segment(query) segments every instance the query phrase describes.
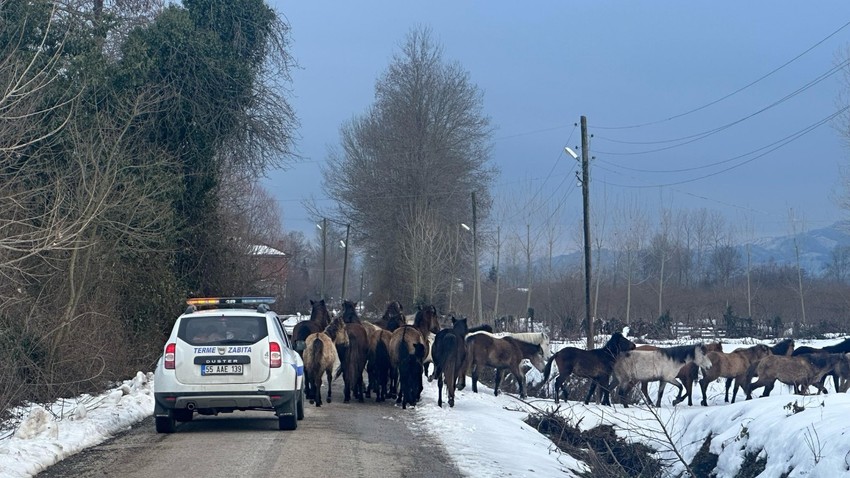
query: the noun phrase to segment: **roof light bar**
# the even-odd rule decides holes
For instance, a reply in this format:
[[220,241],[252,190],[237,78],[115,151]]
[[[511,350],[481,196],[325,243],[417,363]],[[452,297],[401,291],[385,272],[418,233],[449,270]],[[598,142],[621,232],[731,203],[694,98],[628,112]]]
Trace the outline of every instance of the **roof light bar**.
[[248,305],[269,304],[275,304],[275,297],[212,297],[210,298],[195,298],[187,299],[186,303],[190,305],[198,306],[209,305],[246,304]]

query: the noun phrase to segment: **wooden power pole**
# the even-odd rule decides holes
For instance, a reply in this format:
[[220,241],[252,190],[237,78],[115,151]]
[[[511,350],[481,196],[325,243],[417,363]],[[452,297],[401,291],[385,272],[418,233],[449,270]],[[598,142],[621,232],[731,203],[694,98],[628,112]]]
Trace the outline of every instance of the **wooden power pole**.
[[587,128],[587,120],[585,116],[581,116],[581,133],[582,175],[583,217],[584,241],[585,303],[587,342],[587,349],[590,350],[594,348],[594,329],[593,318],[591,315],[591,249],[590,226],[589,181],[589,146]]

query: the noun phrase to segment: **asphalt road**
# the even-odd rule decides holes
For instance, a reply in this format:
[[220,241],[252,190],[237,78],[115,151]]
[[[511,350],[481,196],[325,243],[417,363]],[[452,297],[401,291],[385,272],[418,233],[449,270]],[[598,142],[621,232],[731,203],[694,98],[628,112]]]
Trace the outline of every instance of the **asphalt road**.
[[416,418],[415,411],[394,406],[394,401],[374,404],[374,397],[363,403],[342,404],[341,379],[334,383],[334,401],[319,408],[305,402],[305,419],[299,422],[296,431],[279,431],[277,419],[271,412],[238,412],[211,417],[198,416],[191,422],[179,424],[175,434],[156,434],[152,416],[112,439],[66,459],[36,476],[41,478],[62,477],[206,477],[270,477],[293,476],[338,477],[463,477],[442,447],[432,436],[410,430],[407,423]]

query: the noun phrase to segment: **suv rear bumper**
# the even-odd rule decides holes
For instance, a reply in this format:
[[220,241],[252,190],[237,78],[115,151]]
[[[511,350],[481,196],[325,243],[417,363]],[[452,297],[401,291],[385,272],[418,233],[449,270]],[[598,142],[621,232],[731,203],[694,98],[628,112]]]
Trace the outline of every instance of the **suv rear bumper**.
[[160,393],[154,393],[155,403],[154,416],[168,417],[171,410],[179,409],[200,410],[210,410],[214,412],[228,412],[236,410],[274,410],[277,416],[293,415],[296,409],[295,404],[301,391],[280,391],[246,392],[239,393],[229,392],[216,392]]

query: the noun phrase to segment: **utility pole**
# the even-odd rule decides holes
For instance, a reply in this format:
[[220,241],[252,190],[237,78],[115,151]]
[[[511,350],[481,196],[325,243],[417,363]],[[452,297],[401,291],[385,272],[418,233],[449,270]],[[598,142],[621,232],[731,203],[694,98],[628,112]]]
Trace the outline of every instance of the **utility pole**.
[[342,294],[340,299],[344,301],[346,296],[347,265],[348,264],[349,248],[349,240],[350,224],[346,224],[346,232],[344,244],[344,263],[343,267],[342,288]]
[[532,279],[531,254],[530,231],[530,224],[527,224],[527,241],[526,245],[527,261],[527,291],[526,314],[525,331],[529,332],[531,318],[528,312],[531,308]]
[[590,227],[589,181],[589,146],[587,128],[587,120],[585,116],[581,116],[582,170],[583,219],[584,238],[585,300],[587,343],[587,350],[592,350],[594,347],[594,329],[593,318],[591,314],[590,292],[591,288],[591,250]]
[[494,308],[493,315],[494,321],[498,319],[499,315],[498,315],[500,279],[500,248],[501,244],[500,239],[500,226],[497,226],[497,234],[496,245],[497,245],[495,270],[496,274],[495,285],[495,295]]
[[474,304],[477,315],[477,323],[479,324],[483,323],[483,318],[481,298],[480,278],[479,263],[478,248],[476,196],[474,190],[471,194],[472,202],[473,249],[474,259],[474,270],[475,290],[473,291],[474,297]]
[[322,229],[322,271],[321,294],[321,299],[323,300],[326,298],[325,293],[326,289],[327,253],[326,241],[327,237],[327,218],[323,218],[321,229]]

